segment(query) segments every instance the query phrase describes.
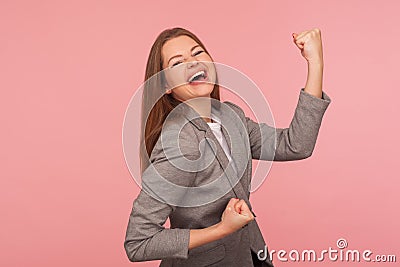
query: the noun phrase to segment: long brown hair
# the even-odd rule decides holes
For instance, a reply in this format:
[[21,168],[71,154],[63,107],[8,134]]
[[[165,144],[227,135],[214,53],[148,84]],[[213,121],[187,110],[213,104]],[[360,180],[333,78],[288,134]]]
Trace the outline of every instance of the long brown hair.
[[[159,34],[152,46],[147,61],[145,77],[145,84],[142,97],[142,109],[140,141],[140,151],[141,173],[147,168],[150,163],[148,160],[155,145],[160,136],[163,124],[169,113],[182,102],[173,97],[172,94],[164,94],[164,86],[163,75],[157,76],[163,70],[162,65],[163,60],[162,55],[162,46],[169,40],[184,35],[188,36],[198,43],[211,58],[213,62],[213,59],[199,38],[191,32],[183,28],[175,27],[176,28],[167,29]],[[220,94],[218,82],[216,82],[212,91],[209,97],[220,100]],[[144,134],[144,141],[143,138],[143,132]]]

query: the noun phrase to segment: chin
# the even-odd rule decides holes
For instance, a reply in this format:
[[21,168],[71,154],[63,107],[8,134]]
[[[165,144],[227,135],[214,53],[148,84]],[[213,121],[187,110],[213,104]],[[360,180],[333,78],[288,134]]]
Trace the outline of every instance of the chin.
[[213,91],[214,85],[206,84],[201,84],[197,85],[188,85],[192,88],[189,89],[193,92],[194,95],[206,97],[210,97],[211,92]]

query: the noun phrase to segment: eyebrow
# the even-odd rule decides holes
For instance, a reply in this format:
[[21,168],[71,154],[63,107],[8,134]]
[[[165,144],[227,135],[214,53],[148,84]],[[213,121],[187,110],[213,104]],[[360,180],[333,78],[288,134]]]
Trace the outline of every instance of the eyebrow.
[[[167,63],[168,65],[171,60],[172,59],[177,57],[181,57],[183,55],[176,55],[172,57],[168,60],[168,61]],[[197,45],[193,46],[190,51],[192,52],[195,48],[200,47],[201,47],[198,43]]]

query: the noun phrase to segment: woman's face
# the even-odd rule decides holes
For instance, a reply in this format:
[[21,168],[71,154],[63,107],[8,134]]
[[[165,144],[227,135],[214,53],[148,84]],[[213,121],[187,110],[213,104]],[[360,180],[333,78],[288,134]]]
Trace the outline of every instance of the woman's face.
[[215,75],[215,68],[211,58],[198,43],[191,38],[185,35],[183,35],[167,41],[163,46],[161,51],[163,60],[162,64],[166,79],[167,80],[166,93],[183,102],[184,101],[198,97],[209,97],[214,87]]

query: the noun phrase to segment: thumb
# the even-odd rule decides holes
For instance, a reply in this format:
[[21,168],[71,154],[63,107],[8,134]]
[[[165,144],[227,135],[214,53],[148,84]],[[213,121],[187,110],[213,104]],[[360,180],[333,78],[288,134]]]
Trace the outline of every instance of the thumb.
[[242,215],[249,216],[251,215],[251,212],[248,206],[244,200],[239,204],[241,204],[240,208],[240,212],[238,212]]
[[297,38],[299,35],[300,34],[292,33],[293,41],[296,46],[301,50],[303,50],[304,46],[304,41],[297,40]]

